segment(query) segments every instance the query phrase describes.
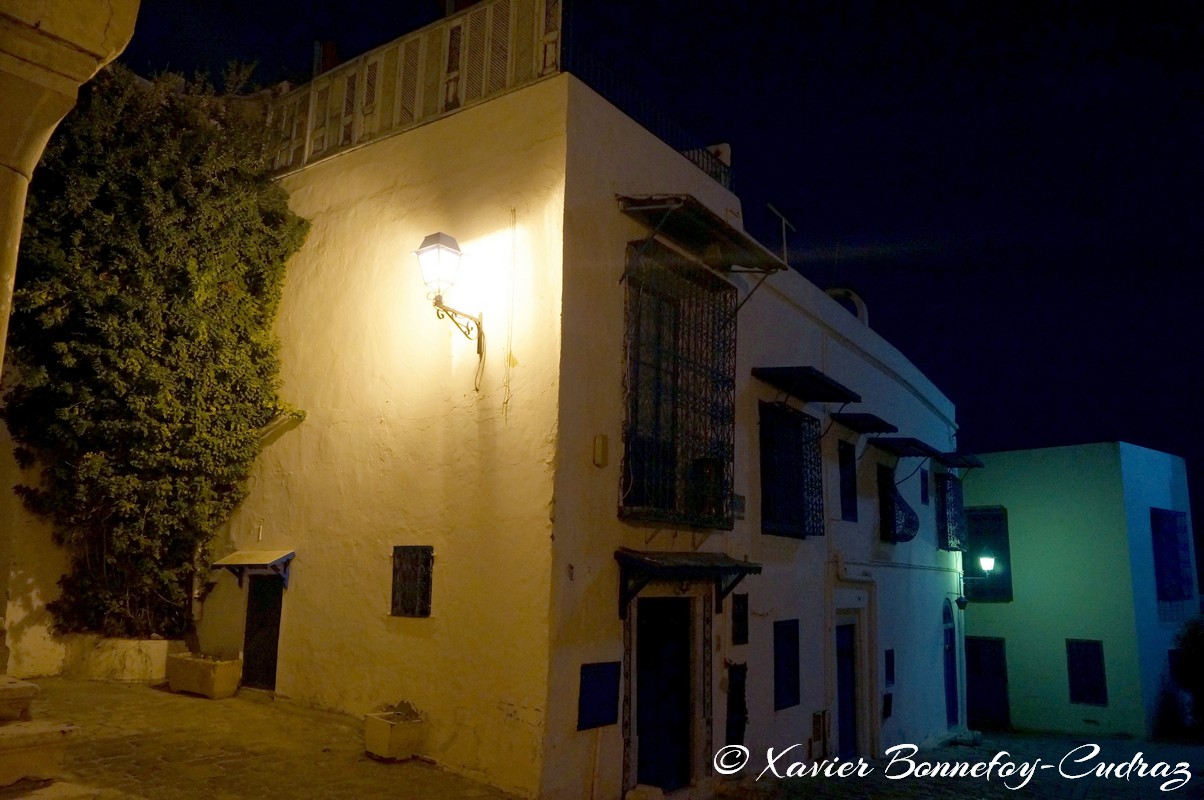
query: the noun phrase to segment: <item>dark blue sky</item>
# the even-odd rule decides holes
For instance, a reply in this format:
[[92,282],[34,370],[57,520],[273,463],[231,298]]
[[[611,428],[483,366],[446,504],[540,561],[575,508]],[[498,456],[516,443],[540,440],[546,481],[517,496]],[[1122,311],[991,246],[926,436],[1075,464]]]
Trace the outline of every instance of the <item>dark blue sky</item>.
[[[665,0],[618,3],[577,0],[573,37],[704,142],[729,141],[748,228],[776,251],[781,237],[766,202],[782,210],[799,229],[790,239],[791,263],[821,286],[850,285],[868,301],[871,323],[931,377],[958,405],[962,446],[977,451],[1121,439],[1186,456],[1195,486],[1204,486],[1204,435],[1197,390],[1204,385],[1203,324],[1204,213],[1204,29],[1193,3],[882,2],[831,0],[751,3]],[[141,72],[218,65],[229,59],[260,60],[259,80],[307,76],[314,39],[334,40],[350,57],[440,16],[441,2],[230,2],[226,0],[144,0],[135,37],[123,60]],[[1204,514],[1204,492],[1195,492],[1195,506]]]

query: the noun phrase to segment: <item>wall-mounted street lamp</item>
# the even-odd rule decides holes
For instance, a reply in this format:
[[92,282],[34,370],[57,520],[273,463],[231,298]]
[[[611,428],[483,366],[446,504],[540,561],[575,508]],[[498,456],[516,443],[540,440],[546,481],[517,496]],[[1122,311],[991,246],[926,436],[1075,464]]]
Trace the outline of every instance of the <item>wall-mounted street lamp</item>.
[[968,576],[962,575],[963,589],[962,595],[957,598],[955,602],[959,609],[964,610],[967,606],[969,601],[964,592],[964,583],[971,581],[984,580],[990,577],[990,574],[995,566],[995,559],[989,551],[981,554],[979,558],[979,565],[984,574],[980,576]]
[[418,249],[413,251],[418,259],[423,280],[433,293],[432,297],[437,317],[449,319],[467,339],[477,341],[477,354],[483,358],[484,350],[483,315],[472,315],[447,306],[443,301],[443,293],[454,285],[457,280],[462,253],[454,237],[442,232],[427,235]]

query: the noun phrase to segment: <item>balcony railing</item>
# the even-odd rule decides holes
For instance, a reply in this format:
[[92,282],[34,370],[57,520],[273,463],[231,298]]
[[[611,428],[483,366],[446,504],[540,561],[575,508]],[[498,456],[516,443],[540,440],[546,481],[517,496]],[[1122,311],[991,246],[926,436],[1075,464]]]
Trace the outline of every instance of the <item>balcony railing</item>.
[[488,99],[501,92],[565,70],[572,72],[659,138],[679,151],[725,187],[731,186],[730,169],[711,151],[676,127],[662,111],[616,79],[613,73],[575,47],[570,47],[563,34],[563,0],[487,0],[379,47],[322,74],[309,83],[286,93],[272,103],[271,122],[280,134],[273,164],[279,172],[294,169],[344,150]]

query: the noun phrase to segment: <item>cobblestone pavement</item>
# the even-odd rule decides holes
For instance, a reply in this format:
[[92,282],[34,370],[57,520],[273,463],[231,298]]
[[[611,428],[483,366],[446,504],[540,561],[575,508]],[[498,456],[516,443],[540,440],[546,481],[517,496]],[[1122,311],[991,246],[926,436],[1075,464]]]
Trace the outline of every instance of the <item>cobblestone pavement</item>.
[[[217,701],[175,694],[147,686],[51,678],[35,680],[42,690],[32,706],[34,719],[74,723],[82,729],[68,747],[65,782],[106,790],[99,796],[110,799],[116,793],[154,800],[233,800],[237,798],[289,798],[393,798],[397,800],[515,800],[509,795],[419,761],[388,764],[372,760],[363,753],[362,723],[357,718],[313,710],[257,692],[242,691],[237,697]],[[40,786],[28,785],[0,793],[0,798],[23,796],[39,797]]]
[[[394,798],[398,800],[516,800],[511,796],[418,761],[384,765],[363,754],[361,722],[353,717],[311,710],[257,691],[218,701],[181,695],[146,686],[58,679],[36,680],[42,690],[33,707],[35,719],[75,723],[82,729],[68,750],[66,779],[50,786],[27,784],[0,790],[0,800],[12,797],[117,800],[132,798],[198,800],[341,798]],[[871,771],[859,777],[809,777],[751,780],[768,765],[765,753],[754,754],[738,777],[718,783],[719,796],[744,800],[879,800],[943,800],[957,798],[1079,800],[1135,800],[1139,798],[1204,798],[1204,745],[1100,738],[1098,755],[1080,747],[1094,740],[1064,737],[989,734],[976,746],[951,746],[917,754],[911,762],[865,761]],[[1016,775],[1001,781],[997,765],[989,781],[982,777],[943,778],[919,775],[919,765],[988,764],[993,760],[1037,767],[1025,786],[1012,790],[1023,778]],[[1108,764],[1129,765],[1139,754],[1148,774],[1123,777],[1069,779],[1060,773],[1082,774]],[[1184,762],[1191,777],[1174,791],[1160,792],[1161,785],[1177,776],[1151,777],[1147,771],[1161,761],[1172,774]],[[774,763],[784,775],[793,760],[791,752]]]
[[[860,777],[799,777],[770,783],[769,776],[755,782],[750,779],[767,767],[766,753],[752,755],[738,785],[727,784],[720,794],[742,800],[864,800],[951,800],[955,798],[1079,800],[1136,800],[1140,798],[1204,798],[1204,745],[1124,739],[1099,739],[1013,734],[987,734],[977,746],[953,745],[919,753],[906,762],[902,751],[893,765],[888,758],[864,762],[873,771]],[[989,764],[993,761],[1035,766],[1027,783],[1019,772],[1001,780],[997,765],[989,781],[984,777],[933,777],[925,771],[943,764]],[[1112,771],[1110,777],[1097,777],[1094,772],[1109,764],[1138,767]],[[784,774],[793,759],[787,754],[774,763],[778,772]],[[1146,777],[1139,776],[1140,763],[1134,761],[1137,755],[1146,766]],[[1150,772],[1160,761],[1165,763],[1157,772],[1164,777],[1151,777]],[[1191,776],[1183,783],[1184,770]],[[1170,780],[1166,791],[1159,788]]]

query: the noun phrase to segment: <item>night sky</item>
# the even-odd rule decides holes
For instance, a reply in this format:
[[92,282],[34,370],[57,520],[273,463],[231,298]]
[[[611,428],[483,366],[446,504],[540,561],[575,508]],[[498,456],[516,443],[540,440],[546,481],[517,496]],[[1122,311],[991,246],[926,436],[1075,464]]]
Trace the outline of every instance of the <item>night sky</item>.
[[[1204,249],[1204,24],[1194,3],[874,2],[715,2],[577,0],[572,17],[573,38],[704,143],[729,141],[747,228],[776,252],[782,239],[770,202],[798,228],[789,238],[791,264],[821,287],[848,286],[868,303],[871,325],[910,357],[957,405],[961,448],[978,452],[1120,439],[1187,457],[1197,518],[1204,512],[1204,360],[1201,356]],[[350,58],[441,16],[442,2],[228,2],[224,0],[143,0],[134,40],[122,60],[138,71],[215,69],[228,60],[259,61],[258,82],[308,78],[314,40],[332,40]]]

